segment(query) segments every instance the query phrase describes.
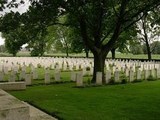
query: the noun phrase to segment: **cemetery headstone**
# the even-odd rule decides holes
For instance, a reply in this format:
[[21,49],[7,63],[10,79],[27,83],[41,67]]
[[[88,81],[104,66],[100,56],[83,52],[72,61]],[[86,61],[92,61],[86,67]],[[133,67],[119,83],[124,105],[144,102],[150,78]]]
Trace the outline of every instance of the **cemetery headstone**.
[[129,82],[133,82],[134,80],[134,72],[131,68],[129,71]]
[[71,81],[76,81],[76,72],[72,71],[71,74]]
[[83,85],[83,73],[81,72],[77,72],[76,77],[76,86],[78,87],[82,87]]
[[26,73],[25,78],[26,85],[31,85],[32,84],[31,79],[31,74],[27,74]]
[[54,74],[55,81],[60,81],[61,80],[60,77],[60,72],[58,71],[57,70]]
[[136,80],[138,80],[138,81],[142,79],[141,76],[141,70],[138,69],[136,72]]
[[107,85],[110,81],[111,79],[111,71],[107,70],[106,72],[105,81]]
[[38,74],[36,69],[33,69],[32,73],[33,77],[33,79],[38,79]]
[[25,71],[24,70],[20,71],[19,81],[20,80],[24,80],[25,78]]
[[102,72],[97,72],[96,75],[96,84],[98,85],[102,85]]
[[149,71],[148,70],[144,70],[144,79],[147,80],[149,76]]
[[118,69],[117,71],[116,69],[114,73],[114,78],[115,82],[120,82],[119,73]]
[[50,74],[51,73],[47,72],[45,74],[45,84],[50,84]]

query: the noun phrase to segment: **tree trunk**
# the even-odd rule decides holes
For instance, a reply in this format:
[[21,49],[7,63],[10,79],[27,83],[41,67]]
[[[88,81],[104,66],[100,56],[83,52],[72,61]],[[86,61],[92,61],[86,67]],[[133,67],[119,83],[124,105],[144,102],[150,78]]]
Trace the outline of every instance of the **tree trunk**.
[[98,53],[94,53],[94,68],[92,82],[93,83],[97,82],[96,81],[96,73],[98,72],[102,72],[102,82],[105,83],[104,69],[105,63],[106,54],[102,54],[104,53],[102,52]]
[[151,60],[152,59],[150,46],[148,42],[149,41],[146,41],[146,45],[147,49],[148,60]]
[[90,57],[89,56],[89,51],[86,47],[85,51],[86,55],[86,58]]
[[115,51],[116,49],[114,47],[111,51],[112,55],[112,59],[115,59]]
[[68,48],[67,46],[66,49],[66,57],[69,57]]
[[147,50],[148,60],[149,60],[153,59],[151,57],[151,51],[149,42],[147,30],[146,25],[146,16],[148,15],[145,15],[142,20],[142,26],[144,34],[143,37],[144,35],[144,40],[146,44]]

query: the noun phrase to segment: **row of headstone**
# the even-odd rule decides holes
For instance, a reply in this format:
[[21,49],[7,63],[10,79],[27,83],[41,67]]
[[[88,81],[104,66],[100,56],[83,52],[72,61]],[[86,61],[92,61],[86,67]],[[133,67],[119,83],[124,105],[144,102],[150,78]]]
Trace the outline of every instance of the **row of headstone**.
[[[55,68],[55,66],[59,68],[60,69],[64,69],[65,71],[68,67],[69,69],[73,68],[74,65],[77,71],[77,68],[78,70],[80,65],[81,67],[82,68],[88,66],[91,68],[92,66],[93,68],[93,59],[88,59],[80,58],[82,59],[72,58],[30,58],[24,57],[26,58],[2,58],[3,62],[6,61],[7,61],[7,64],[11,64],[7,66],[9,67],[10,65],[13,66],[14,64],[15,68],[20,65],[25,65],[27,66],[31,64],[35,67],[39,65],[39,64],[44,67],[46,68],[47,67]],[[114,65],[114,66],[119,68],[126,66],[128,67],[133,66],[141,66],[146,69],[146,68],[149,69],[155,67],[155,65],[153,65],[157,62],[150,61],[152,62],[147,62],[133,61],[129,60],[131,61],[111,60],[106,60],[105,64],[108,69],[109,64],[110,65]],[[4,59],[6,60],[3,60]]]
[[[93,59],[75,58],[51,58],[53,57],[45,58],[42,57],[38,58],[37,57],[31,58],[27,57],[23,58],[5,58],[1,57],[0,60],[3,63],[1,64],[0,62],[0,71],[3,69],[5,73],[5,74],[12,69],[12,70],[17,71],[21,68],[23,69],[23,66],[30,66],[33,71],[34,66],[36,68],[39,66],[41,66],[45,68],[49,67],[53,69],[61,69],[62,71],[69,70],[77,70],[82,69],[83,71],[83,75],[92,75],[93,73]],[[140,67],[140,69],[145,70],[149,70],[157,68],[160,68],[160,64],[156,62],[152,61],[148,62],[144,62],[129,60],[131,61],[117,60],[107,60],[106,59],[105,64],[107,70],[111,70],[112,74],[114,73],[117,68],[118,68],[119,71],[125,71],[125,69],[129,69],[128,70],[132,67],[132,68],[134,72],[136,71],[136,67]],[[87,72],[86,68],[90,68],[89,72],[88,70]],[[129,71],[128,74],[129,76]],[[126,73],[127,75],[127,72]]]
[[[17,58],[11,57],[13,58],[8,57],[0,58],[0,71],[2,71],[3,76],[0,76],[0,80],[3,78],[4,74],[8,74],[11,73],[9,76],[11,76],[9,79],[9,81],[14,81],[15,76],[12,74],[12,70],[13,71],[16,73],[20,72],[19,80],[20,79],[21,80],[25,79],[26,69],[26,67],[30,66],[32,77],[32,79],[38,79],[38,75],[36,69],[39,66],[43,66],[41,67],[55,69],[56,71],[62,69],[62,70],[66,70],[68,69],[72,71],[74,74],[74,70],[79,70],[81,67],[81,69],[83,72],[82,76],[88,75],[92,75],[93,73],[93,59],[89,59],[79,58],[81,59],[75,58],[51,58],[53,57],[46,58],[40,57],[42,58],[33,57],[35,58],[24,57],[26,58]],[[120,81],[119,75],[120,71],[124,72],[126,76],[127,77],[128,77],[130,82],[131,82],[135,79],[134,77],[136,76],[136,79],[147,79],[150,75],[155,76],[158,78],[159,74],[158,74],[160,66],[160,64],[157,62],[152,61],[148,62],[144,62],[129,60],[131,61],[117,60],[106,60],[105,62],[106,70],[106,74],[111,74],[114,74],[114,79],[116,82]],[[57,73],[53,76],[56,76],[55,79],[57,82],[60,78],[60,74]],[[108,75],[109,77],[106,76],[106,83],[108,83],[111,75]],[[73,79],[75,82],[75,75],[71,75],[71,80]],[[47,78],[45,74],[45,78],[49,80],[49,74]],[[97,76],[101,76],[99,72],[99,75],[97,72]],[[155,72],[154,71],[155,69],[159,69]],[[107,71],[111,72],[112,73],[107,73]],[[138,71],[137,68],[137,67],[139,67]],[[144,74],[143,76],[142,78],[142,74]]]
[[[146,70],[142,71],[138,69],[136,72],[136,73],[131,69],[128,71],[128,69],[126,69],[127,72],[125,72],[126,77],[128,77],[128,82],[132,82],[136,79],[137,80],[146,79],[144,80],[148,79],[148,77],[152,76],[154,78],[160,78],[160,69],[158,69]],[[31,85],[31,79],[38,79],[38,75],[36,69],[33,69],[32,72],[32,74],[26,74],[25,71],[21,71],[20,74],[19,79],[21,80],[25,80],[27,85]],[[102,74],[101,72],[97,72],[96,77],[96,81],[97,85],[101,85],[102,83]],[[15,71],[11,71],[9,77],[8,81],[11,82],[15,82],[16,80],[16,73]],[[45,83],[48,84],[50,83],[50,70],[48,69],[46,69],[45,74]],[[114,75],[114,82],[120,82],[120,71],[117,70],[119,69],[115,70]],[[106,73],[105,79],[105,83],[109,83],[111,79],[111,74],[112,74],[110,70],[107,70]],[[77,79],[77,74],[80,73],[78,74],[82,73],[82,78],[83,76],[83,71],[79,73],[80,72],[73,72],[75,71],[71,72],[71,79],[72,81],[76,81]],[[55,76],[55,81],[60,81],[60,71],[58,70],[56,72],[55,70],[54,78]],[[3,81],[4,73],[2,72],[0,72],[0,81]]]
[[[147,80],[151,75],[153,78],[154,79],[160,79],[160,69],[144,70],[142,75],[142,71],[138,69],[136,72],[136,74],[132,69],[127,72],[129,72],[127,77],[128,77],[127,81],[125,82],[132,82],[136,80],[139,81],[145,79],[143,80]],[[83,72],[72,72],[71,75],[71,80],[76,81],[76,84],[78,87],[83,86]],[[116,70],[115,69],[113,80],[115,83],[119,83],[122,82],[120,78],[120,71]],[[107,70],[105,76],[105,83],[107,84],[111,82],[112,78],[112,76],[111,78],[112,74],[111,71]],[[98,85],[102,85],[102,72],[97,72],[96,75],[96,84]]]

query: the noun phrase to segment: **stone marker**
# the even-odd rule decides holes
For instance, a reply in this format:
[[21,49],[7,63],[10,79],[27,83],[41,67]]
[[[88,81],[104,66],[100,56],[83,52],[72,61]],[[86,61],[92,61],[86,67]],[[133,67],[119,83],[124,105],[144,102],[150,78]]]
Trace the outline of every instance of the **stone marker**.
[[129,82],[133,82],[134,80],[134,72],[131,68],[129,71]]
[[72,71],[71,74],[71,81],[76,81],[76,72]]
[[60,72],[56,71],[54,74],[55,81],[60,81]]
[[26,89],[26,85],[25,82],[4,82],[0,83],[0,89],[7,90],[25,90]]
[[65,63],[63,66],[63,70],[66,71],[67,69],[67,65]]
[[149,75],[148,71],[149,72],[148,70],[144,70],[144,79],[147,80]]
[[96,75],[96,84],[98,85],[102,85],[102,72],[97,72]]
[[105,81],[107,85],[110,81],[111,79],[111,71],[107,70],[106,72]]
[[25,71],[23,70],[21,71],[20,72],[19,80],[25,80]]
[[27,74],[26,73],[25,78],[26,85],[31,85],[32,84],[31,79],[31,74]]
[[115,82],[120,82],[119,79],[119,71],[117,69],[114,73],[114,78]]
[[125,72],[126,77],[130,76],[129,75],[129,69],[127,68],[126,67]]
[[38,74],[36,69],[33,69],[32,73],[33,77],[33,79],[38,79]]
[[154,78],[156,78],[156,76],[155,69],[151,69],[150,73],[151,71],[150,75]]
[[136,80],[141,80],[142,79],[141,76],[141,70],[138,69],[136,72]]
[[45,84],[50,84],[50,74],[51,73],[47,72],[45,74]]
[[25,71],[26,73],[26,66],[24,66],[26,65],[22,66],[22,71]]
[[82,87],[83,85],[83,75],[82,70],[81,72],[77,72],[76,77],[76,86],[78,87]]

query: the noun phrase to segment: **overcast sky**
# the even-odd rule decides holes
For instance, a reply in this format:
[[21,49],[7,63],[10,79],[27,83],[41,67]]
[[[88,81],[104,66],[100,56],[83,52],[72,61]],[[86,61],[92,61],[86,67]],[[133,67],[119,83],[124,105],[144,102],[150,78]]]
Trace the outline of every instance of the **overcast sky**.
[[[13,8],[12,11],[19,11],[17,12],[22,13],[26,12],[27,8],[28,10],[29,5],[30,5],[28,0],[25,0],[25,4],[20,5],[18,8]],[[11,10],[7,8],[2,12],[0,12],[1,16],[2,15],[10,11]],[[1,32],[0,34],[0,45],[4,44],[4,40],[1,36]],[[21,0],[17,0],[19,1]],[[10,0],[10,1],[11,1],[12,0]]]

